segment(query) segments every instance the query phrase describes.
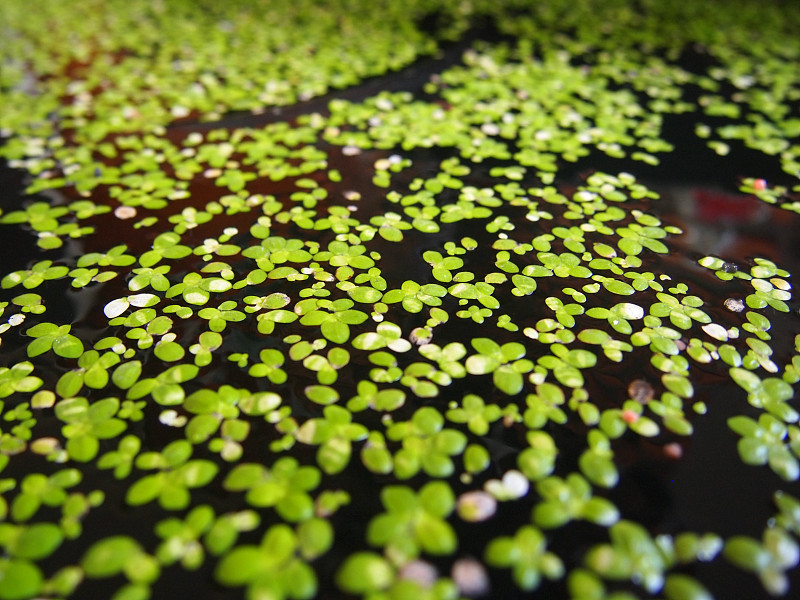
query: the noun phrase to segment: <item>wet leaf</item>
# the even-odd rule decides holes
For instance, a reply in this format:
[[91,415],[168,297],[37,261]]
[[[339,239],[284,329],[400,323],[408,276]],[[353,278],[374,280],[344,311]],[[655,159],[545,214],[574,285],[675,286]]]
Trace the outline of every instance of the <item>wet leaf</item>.
[[13,554],[16,558],[25,559],[35,561],[40,560],[48,556],[53,553],[63,541],[63,534],[58,526],[50,523],[36,523],[22,530],[14,545]]
[[336,574],[336,581],[339,588],[348,593],[361,594],[379,591],[389,587],[394,579],[394,571],[389,562],[377,554],[369,552],[358,552],[349,556]]
[[0,581],[4,582],[0,589],[0,600],[23,600],[36,596],[42,588],[44,581],[43,574],[35,564],[27,560],[3,558],[0,562]]
[[127,536],[118,535],[105,538],[93,544],[81,558],[80,564],[88,576],[101,578],[114,576],[121,572],[127,564],[143,551],[141,547],[135,540]]

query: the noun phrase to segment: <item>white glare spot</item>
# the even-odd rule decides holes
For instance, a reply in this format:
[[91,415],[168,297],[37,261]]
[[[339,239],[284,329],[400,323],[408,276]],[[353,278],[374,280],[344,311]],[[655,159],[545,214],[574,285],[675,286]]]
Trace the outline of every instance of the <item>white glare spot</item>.
[[167,410],[162,412],[159,416],[159,420],[162,424],[173,427],[181,427],[185,425],[187,421],[186,417],[178,414],[176,410]]
[[479,490],[475,490],[464,493],[457,500],[457,512],[460,517],[466,521],[475,522],[483,521],[493,516],[497,509],[497,501],[494,496],[487,492]]
[[106,304],[103,311],[107,318],[114,318],[119,316],[127,310],[130,304],[127,298],[119,298],[121,299],[116,299]]
[[186,106],[177,105],[172,107],[171,112],[172,116],[176,118],[182,118],[187,117],[190,113],[190,111]]
[[722,341],[727,341],[728,337],[728,333],[726,329],[720,325],[715,323],[710,323],[703,326],[702,328],[708,335],[717,340]]
[[142,293],[138,294],[127,296],[127,301],[132,305],[138,307],[144,307],[151,306],[158,303],[160,299],[156,295],[149,293]]
[[429,563],[419,560],[414,560],[407,563],[400,569],[399,574],[400,578],[413,581],[425,588],[429,588],[436,582],[438,575],[435,567]]
[[520,471],[512,470],[505,473],[502,479],[502,483],[507,490],[518,498],[527,494],[529,490],[530,482]]
[[451,578],[464,596],[471,597],[483,596],[489,592],[489,579],[485,567],[478,561],[472,558],[463,558],[456,561],[453,565],[451,572]]
[[129,206],[124,206],[124,205],[116,208],[114,212],[115,217],[119,219],[124,220],[134,218],[137,214],[136,208]]

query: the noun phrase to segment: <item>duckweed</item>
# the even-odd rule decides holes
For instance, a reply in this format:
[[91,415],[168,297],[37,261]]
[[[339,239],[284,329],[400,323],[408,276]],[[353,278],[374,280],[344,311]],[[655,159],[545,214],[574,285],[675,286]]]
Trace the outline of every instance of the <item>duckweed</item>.
[[[800,169],[796,16],[777,3],[709,3],[554,1],[526,7],[510,2],[309,2],[113,2],[2,4],[0,156],[26,189],[2,199],[0,223],[8,261],[0,280],[0,472],[0,600],[78,596],[100,588],[115,600],[152,597],[191,580],[231,597],[302,599],[341,593],[373,600],[498,595],[510,584],[527,597],[628,598],[632,593],[675,600],[709,598],[720,584],[692,563],[713,561],[725,578],[736,568],[753,574],[768,595],[787,594],[798,563],[798,500],[775,490],[776,513],[764,516],[760,540],[735,522],[731,536],[681,531],[623,498],[637,483],[637,456],[670,465],[703,460],[689,438],[709,432],[705,411],[725,414],[717,451],[738,450],[744,480],[755,467],[775,486],[800,480],[800,417],[794,395],[800,376],[800,339],[790,271],[738,247],[691,249],[703,221],[686,226],[663,206],[659,169],[687,149],[670,135],[674,118],[693,118],[695,136],[721,157],[745,156],[748,172],[726,175],[725,184],[769,212],[797,213]],[[710,389],[709,378],[726,390],[723,404]],[[582,530],[589,541],[564,548]],[[50,35],[53,22],[70,37]]]

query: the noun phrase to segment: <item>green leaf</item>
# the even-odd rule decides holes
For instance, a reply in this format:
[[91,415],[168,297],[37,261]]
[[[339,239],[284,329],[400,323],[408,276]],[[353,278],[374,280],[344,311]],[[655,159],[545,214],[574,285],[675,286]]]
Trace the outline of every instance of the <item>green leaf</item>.
[[310,565],[295,559],[287,565],[286,569],[281,575],[284,591],[290,598],[305,599],[309,599],[316,596],[318,585],[315,572]]
[[206,486],[216,475],[219,468],[215,463],[208,460],[199,459],[190,461],[174,472],[182,484],[191,488],[196,488]]
[[740,568],[753,572],[762,572],[770,565],[771,559],[768,551],[756,540],[747,536],[734,536],[726,541],[723,551],[725,558]]
[[402,231],[394,227],[380,227],[378,230],[379,235],[388,241],[395,242],[399,242],[403,240],[403,235]]
[[469,356],[465,364],[466,369],[470,374],[477,375],[487,374],[488,373],[493,372],[499,363],[494,357],[481,354],[478,354]]
[[96,368],[89,368],[86,372],[84,378],[85,384],[92,389],[102,389],[108,384],[109,380],[108,371],[101,366],[97,365]]
[[305,393],[308,398],[317,404],[328,405],[335,403],[339,400],[339,393],[333,388],[323,385],[312,385],[305,388]]
[[208,414],[201,414],[194,417],[189,421],[185,429],[186,438],[194,444],[202,443],[207,440],[218,430],[220,425],[219,421],[215,416]]
[[334,343],[343,344],[348,341],[350,334],[350,329],[347,324],[337,320],[326,320],[320,325],[320,329],[324,337]]
[[729,370],[729,374],[734,381],[747,392],[755,392],[761,385],[761,379],[753,372],[742,368],[734,367]]
[[44,579],[42,574],[38,567],[27,560],[11,559],[2,558],[0,564],[0,600],[24,600],[35,597],[42,588]]
[[347,293],[354,301],[362,303],[373,304],[381,300],[383,293],[371,287],[362,286],[349,289]]
[[311,497],[303,492],[285,492],[278,483],[272,485],[268,482],[253,490],[248,496],[248,501],[255,506],[274,504],[279,515],[285,520],[291,522],[298,522],[306,520],[312,516],[314,507]]
[[493,372],[493,381],[496,387],[508,395],[515,395],[522,391],[524,384],[524,379],[522,374],[514,370],[509,365],[502,365]]
[[584,518],[599,525],[608,526],[618,521],[620,516],[619,510],[612,502],[604,498],[594,497],[589,500],[584,506],[583,513]]
[[327,552],[333,544],[334,536],[334,531],[332,526],[329,521],[321,518],[313,518],[300,524],[297,530],[298,543],[301,555],[307,560],[311,560]]
[[60,396],[66,398],[76,396],[82,388],[84,384],[84,378],[85,374],[81,371],[66,371],[59,379],[56,385],[56,393]]
[[661,378],[664,385],[669,391],[682,398],[692,398],[694,391],[691,381],[685,376],[674,374],[664,374]]
[[573,366],[580,369],[591,368],[596,364],[597,358],[595,354],[588,350],[576,349],[568,352],[566,356],[566,361]]
[[110,599],[113,600],[147,600],[150,598],[151,594],[150,586],[145,583],[129,583],[119,588]]
[[231,491],[243,491],[252,487],[261,480],[265,469],[262,465],[245,463],[240,463],[235,466],[225,479],[223,485],[224,488]]
[[419,503],[428,513],[437,517],[444,518],[448,516],[453,510],[455,506],[455,497],[452,490],[448,484],[440,481],[433,481],[424,485],[419,493]]
[[72,459],[81,462],[87,462],[92,460],[96,456],[99,449],[99,442],[96,437],[89,435],[82,435],[67,439],[66,448],[68,453]]
[[477,444],[470,444],[466,449],[463,457],[464,467],[468,473],[479,473],[485,470],[490,465],[490,456],[488,450],[482,446]]
[[27,355],[32,358],[48,352],[52,347],[52,339],[45,337],[39,337],[31,342],[27,347]]
[[578,339],[586,343],[596,345],[600,345],[604,344],[612,338],[607,332],[596,329],[584,329],[578,335]]
[[95,578],[111,577],[121,572],[126,564],[142,552],[141,546],[133,538],[123,535],[119,535],[106,538],[94,543],[83,556],[80,563],[87,576]]
[[166,362],[175,362],[181,360],[185,355],[185,351],[182,346],[181,346],[175,342],[159,342],[154,349],[154,353],[157,358]]
[[118,387],[124,390],[129,389],[138,379],[142,370],[142,363],[139,361],[130,361],[121,364],[117,367],[112,375],[112,382]]
[[582,473],[592,482],[602,487],[611,488],[615,486],[619,479],[619,475],[614,462],[607,457],[591,450],[580,455],[579,464]]
[[58,355],[67,358],[79,358],[84,351],[83,343],[76,337],[70,334],[66,334],[57,338],[53,341],[52,350]]
[[630,295],[635,293],[635,289],[627,283],[611,278],[604,278],[601,283],[607,290],[615,294],[622,295]]
[[341,472],[347,465],[350,459],[352,450],[350,440],[339,438],[333,438],[325,443],[321,446],[317,455],[317,460],[322,470],[329,474],[335,474]]
[[36,523],[22,531],[16,543],[13,554],[16,558],[33,560],[34,561],[43,559],[50,555],[63,542],[63,535],[60,528],[56,525],[51,523]]
[[570,513],[566,505],[563,505],[557,502],[544,502],[537,505],[533,512],[533,521],[539,527],[546,529],[550,529],[560,527],[569,522],[571,518]]
[[377,554],[370,552],[358,552],[349,556],[336,574],[336,581],[339,588],[346,593],[357,594],[370,594],[388,588],[394,580],[394,571],[389,562]]
[[209,301],[210,297],[209,292],[198,288],[196,288],[186,292],[183,295],[184,300],[188,303],[197,306],[201,306],[205,304]]
[[223,557],[217,565],[215,572],[215,579],[223,585],[232,586],[240,586],[248,583],[256,578],[264,571],[268,561],[261,549],[251,545],[244,545],[235,548]]
[[161,493],[164,486],[164,480],[162,474],[158,473],[156,474],[146,475],[133,484],[128,490],[126,494],[126,502],[134,506],[146,504],[158,498]]
[[552,473],[555,463],[556,453],[551,451],[534,448],[525,448],[519,455],[517,461],[519,467],[526,477],[532,481],[536,481]]
[[511,292],[517,295],[528,295],[534,292],[537,288],[537,284],[535,279],[521,274],[514,274],[512,277],[512,282],[516,288]]
[[393,467],[392,455],[384,446],[370,445],[366,445],[361,452],[361,459],[365,467],[370,471],[374,473],[379,473],[386,474],[391,472]]
[[456,550],[458,543],[458,539],[454,530],[447,522],[438,518],[432,516],[427,513],[423,513],[416,520],[414,524],[414,533],[420,544],[423,551],[433,555],[445,555],[452,554]]

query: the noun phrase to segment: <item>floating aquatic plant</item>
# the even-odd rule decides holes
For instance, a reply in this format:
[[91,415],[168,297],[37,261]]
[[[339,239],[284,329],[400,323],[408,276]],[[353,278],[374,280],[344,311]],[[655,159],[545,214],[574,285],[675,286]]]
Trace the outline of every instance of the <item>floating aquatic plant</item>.
[[[547,2],[528,7],[502,2],[405,2],[402,7],[358,2],[144,3],[115,1],[64,7],[50,1],[33,11],[18,1],[2,3],[1,157],[26,174],[24,195],[4,198],[0,225],[13,247],[0,283],[3,363],[0,367],[0,600],[72,596],[106,579],[105,595],[120,600],[154,597],[161,583],[196,571],[236,597],[305,598],[341,592],[374,600],[496,595],[505,577],[526,595],[547,584],[576,598],[621,598],[635,592],[677,600],[712,596],[694,562],[715,560],[720,549],[731,567],[754,573],[769,594],[784,594],[797,564],[797,501],[781,492],[762,538],[675,532],[669,522],[641,522],[620,496],[632,480],[628,457],[658,453],[677,462],[708,411],[723,410],[732,434],[718,441],[770,477],[792,482],[799,477],[796,385],[800,377],[800,346],[783,343],[798,327],[790,273],[771,259],[734,250],[682,254],[689,239],[659,202],[658,165],[685,149],[670,137],[670,118],[690,114],[698,137],[719,155],[766,155],[784,175],[747,173],[727,185],[785,211],[797,212],[798,172],[795,16],[775,5],[696,6],[677,2]],[[441,51],[445,58],[419,86],[392,72]],[[480,22],[490,22],[499,35],[452,50],[446,44]],[[566,552],[557,537],[585,527],[593,531],[592,543]],[[334,92],[383,74],[370,98]],[[730,385],[729,406],[718,406],[702,375]],[[54,21],[71,34],[69,44],[47,32]],[[595,159],[620,168],[588,172]],[[227,114],[250,112],[245,125]],[[526,513],[532,524],[505,518]]]

